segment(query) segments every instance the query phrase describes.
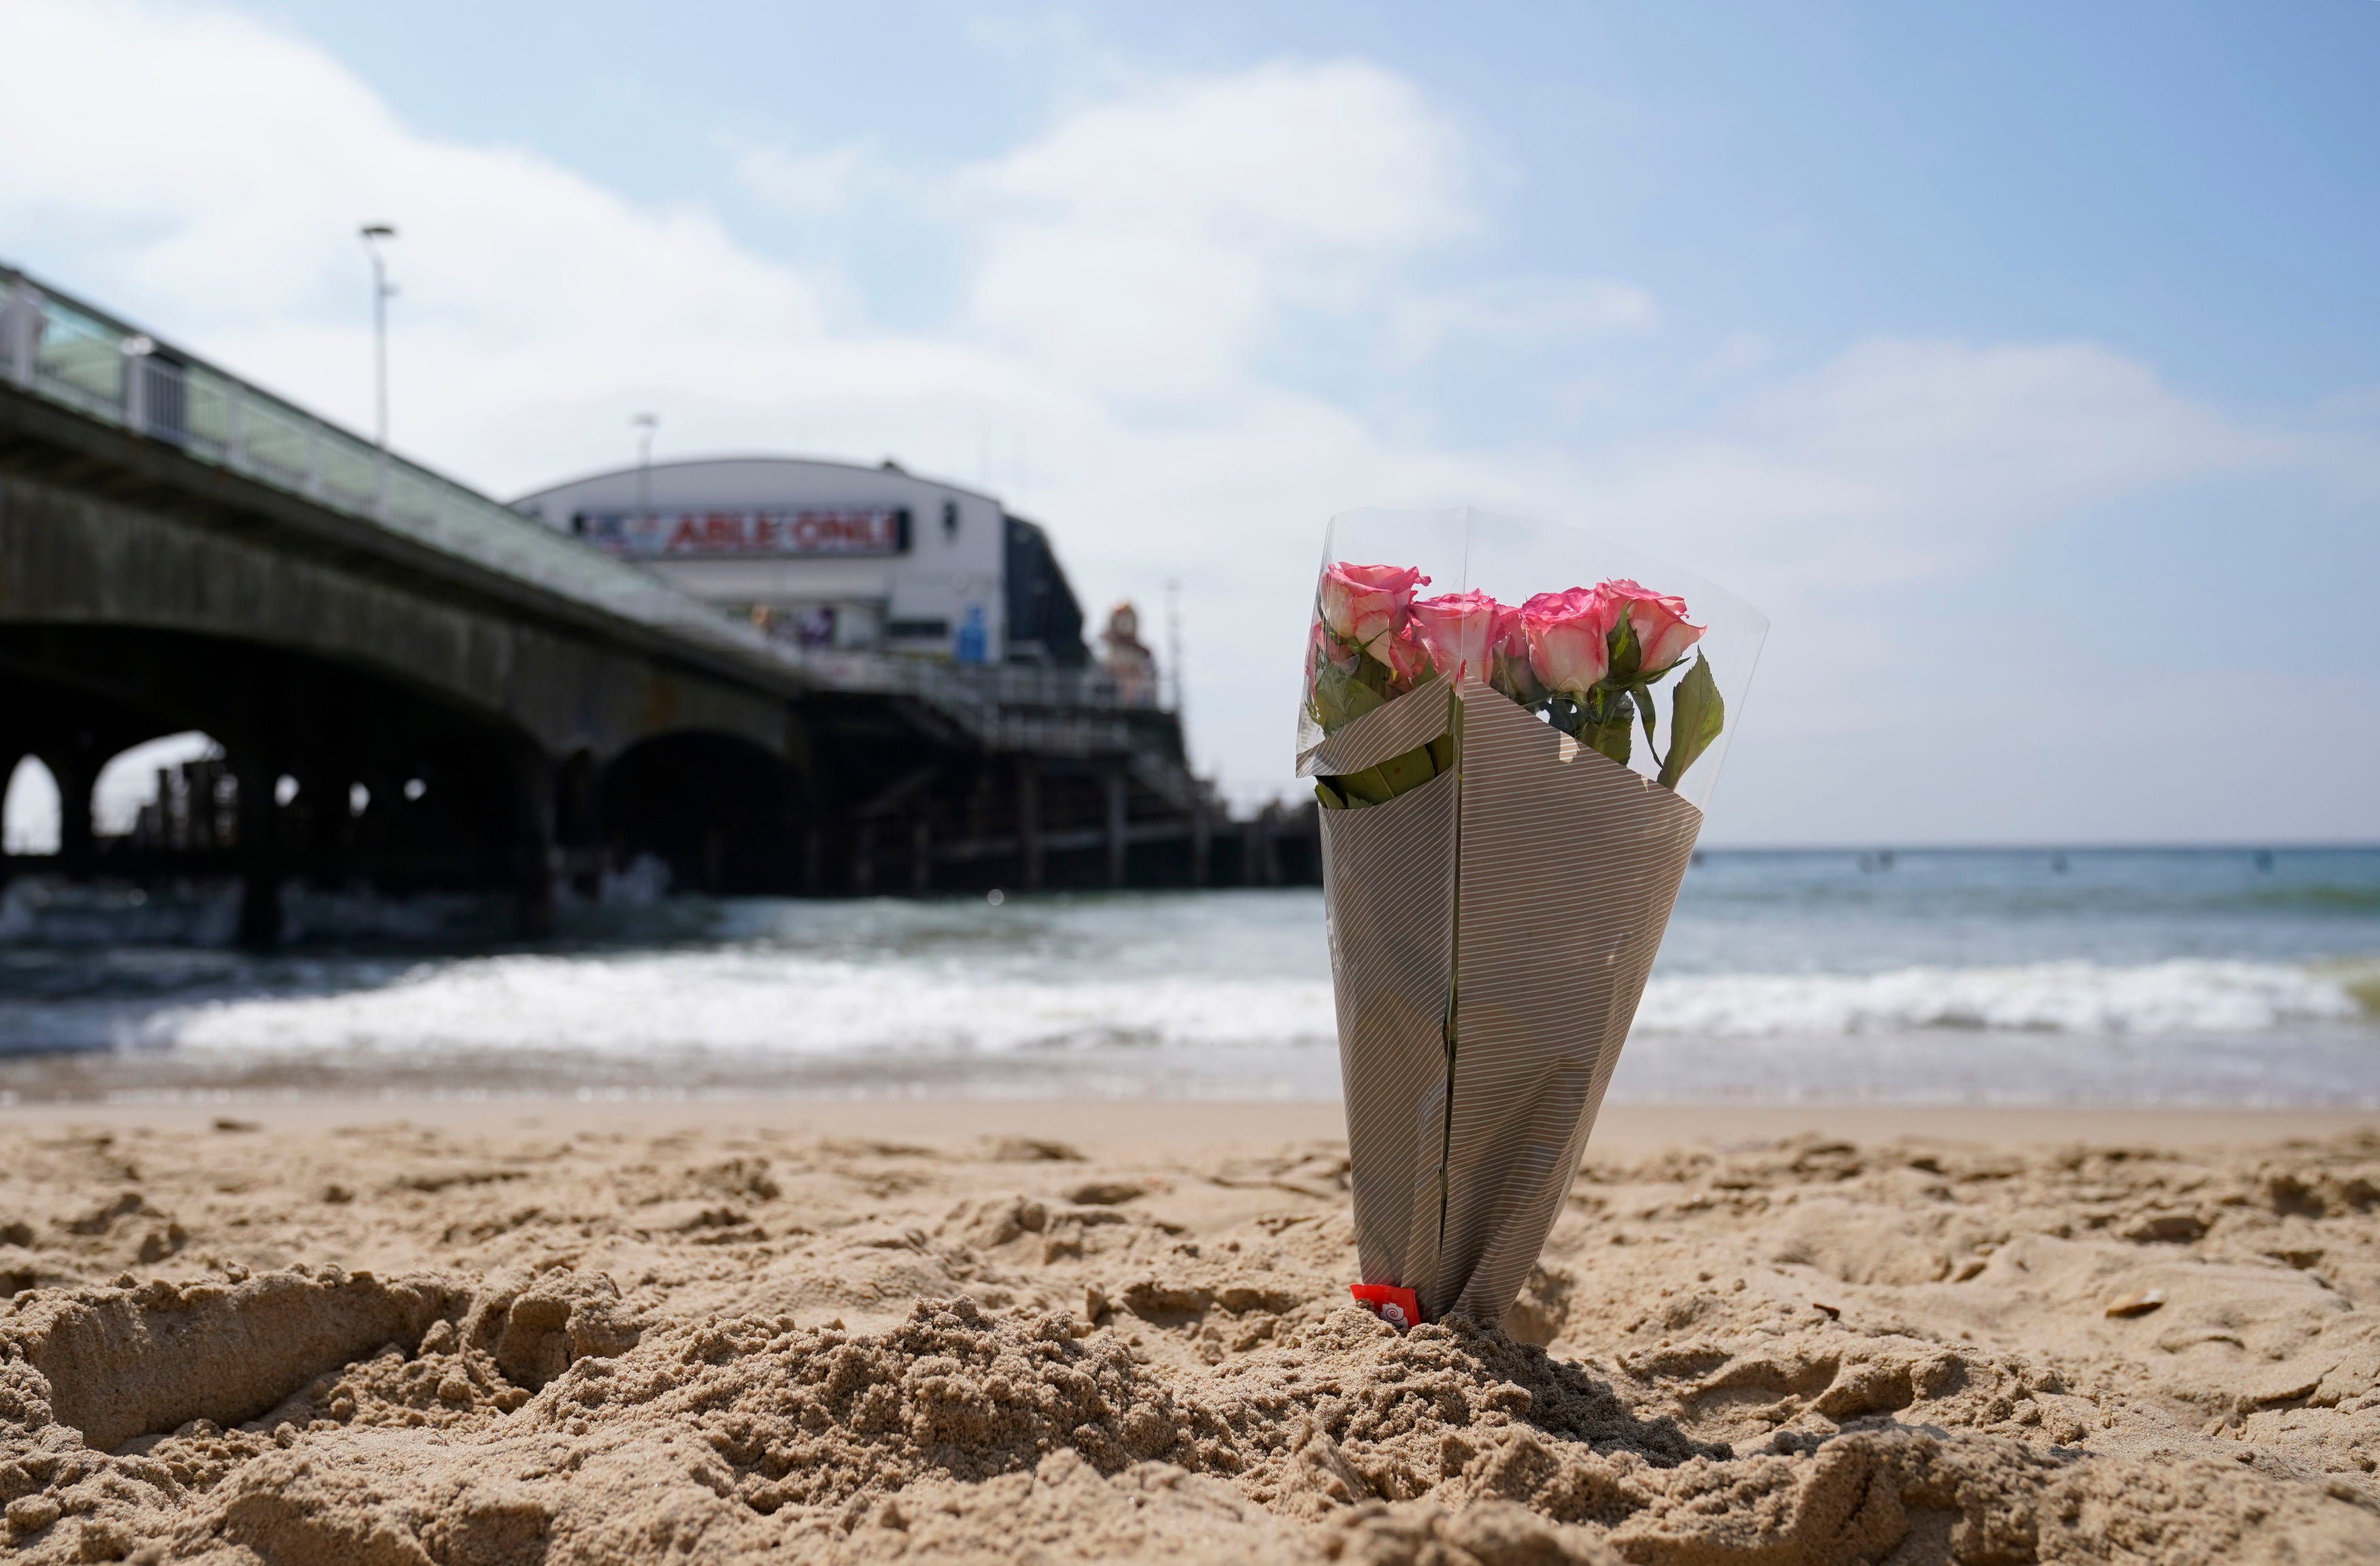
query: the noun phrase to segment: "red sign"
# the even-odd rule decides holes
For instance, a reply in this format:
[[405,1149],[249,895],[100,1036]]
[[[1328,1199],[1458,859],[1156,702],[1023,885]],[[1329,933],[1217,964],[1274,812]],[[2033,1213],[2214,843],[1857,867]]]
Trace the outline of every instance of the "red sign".
[[573,517],[573,531],[608,552],[639,558],[677,558],[712,556],[892,555],[906,552],[909,513],[898,508],[789,508],[662,512],[579,513]]

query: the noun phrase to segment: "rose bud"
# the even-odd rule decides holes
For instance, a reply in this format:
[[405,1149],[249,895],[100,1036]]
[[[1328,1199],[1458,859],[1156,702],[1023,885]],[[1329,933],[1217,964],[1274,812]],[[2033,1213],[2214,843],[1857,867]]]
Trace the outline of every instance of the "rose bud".
[[1704,633],[1705,628],[1686,622],[1687,605],[1682,598],[1654,593],[1630,579],[1614,579],[1602,584],[1599,589],[1621,604],[1639,644],[1638,670],[1646,676],[1656,676],[1674,665]]
[[1575,588],[1563,592],[1536,595],[1524,603],[1521,613],[1529,648],[1531,667],[1539,681],[1550,691],[1585,704],[1589,692],[1609,672],[1609,637],[1621,619],[1621,602],[1597,590]]
[[1428,582],[1416,569],[1381,564],[1331,564],[1325,569],[1319,589],[1321,618],[1333,634],[1347,643],[1379,654],[1374,644],[1402,627],[1415,587]]
[[1485,679],[1490,672],[1490,658],[1505,616],[1512,613],[1488,595],[1475,590],[1414,601],[1410,609],[1411,620],[1439,674],[1452,681],[1469,676]]

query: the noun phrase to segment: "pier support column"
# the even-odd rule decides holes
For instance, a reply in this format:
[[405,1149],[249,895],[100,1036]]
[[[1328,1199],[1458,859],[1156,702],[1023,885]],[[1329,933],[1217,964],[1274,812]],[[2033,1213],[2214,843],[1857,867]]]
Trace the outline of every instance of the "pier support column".
[[58,791],[60,816],[58,866],[63,874],[78,880],[94,874],[96,847],[91,806],[99,762],[91,757],[87,744],[61,745],[37,753],[51,772]]
[[237,802],[236,848],[241,870],[241,894],[238,919],[238,940],[243,946],[261,951],[277,944],[282,933],[280,810],[274,793],[278,773],[263,755],[245,750],[231,759]]
[[875,888],[875,820],[871,818],[862,818],[855,825],[853,834],[853,855],[851,873],[852,890],[858,895],[871,895]]
[[1276,882],[1275,859],[1272,840],[1274,807],[1269,803],[1246,822],[1243,830],[1243,882],[1252,886],[1270,886]]
[[[20,743],[0,739],[0,807],[4,807],[17,765],[27,753]],[[12,867],[4,850],[0,850],[0,890],[5,890],[12,872]]]
[[918,895],[928,892],[931,885],[931,832],[929,818],[921,812],[914,818],[911,830],[910,851],[911,891]]
[[557,836],[563,846],[568,877],[575,894],[589,904],[601,902],[602,890],[603,849],[597,769],[591,755],[583,750],[575,754],[559,771],[557,781]]
[[1020,884],[1026,890],[1038,890],[1044,884],[1045,858],[1039,822],[1039,777],[1037,764],[1031,756],[1020,756],[1016,761],[1016,832],[1020,862]]
[[514,788],[516,822],[514,848],[516,928],[525,936],[540,939],[553,933],[556,917],[554,877],[555,767],[542,751],[531,749],[516,764]]
[[1107,884],[1111,888],[1123,888],[1126,882],[1128,841],[1127,836],[1128,778],[1121,767],[1110,767],[1101,772],[1101,781],[1104,795],[1104,838],[1106,852]]
[[1212,833],[1210,819],[1205,807],[1204,800],[1193,805],[1190,819],[1190,877],[1193,887],[1204,888],[1208,885],[1211,875]]
[[349,792],[356,774],[346,704],[334,698],[327,683],[314,679],[295,685],[291,697],[293,710],[306,715],[292,718],[285,730],[295,751],[292,769],[299,785],[297,799],[302,839],[296,856],[305,875],[320,887],[343,885],[353,868],[356,824],[349,810]]

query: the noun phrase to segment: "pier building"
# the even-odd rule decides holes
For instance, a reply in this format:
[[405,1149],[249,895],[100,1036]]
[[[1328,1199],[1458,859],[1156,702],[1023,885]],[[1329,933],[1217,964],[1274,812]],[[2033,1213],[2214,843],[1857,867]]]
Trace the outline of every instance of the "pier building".
[[514,508],[619,558],[638,562],[688,593],[802,649],[934,657],[960,663],[1021,663],[1077,669],[1087,662],[1081,608],[1041,527],[1008,513],[996,497],[910,472],[890,458],[874,467],[795,457],[755,456],[673,461],[597,474],[541,490],[513,502]]

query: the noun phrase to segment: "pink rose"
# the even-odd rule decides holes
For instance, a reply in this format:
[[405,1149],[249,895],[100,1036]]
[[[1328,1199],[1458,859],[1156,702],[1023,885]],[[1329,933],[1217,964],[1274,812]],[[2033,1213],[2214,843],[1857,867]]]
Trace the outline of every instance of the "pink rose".
[[1333,563],[1325,568],[1318,591],[1321,620],[1341,640],[1380,655],[1373,644],[1402,627],[1415,588],[1429,581],[1415,569],[1380,564],[1366,565]]
[[1653,593],[1631,579],[1613,579],[1601,584],[1598,589],[1622,607],[1640,646],[1638,670],[1648,675],[1657,674],[1675,664],[1704,633],[1705,628],[1686,622],[1687,605],[1682,598]]
[[1484,592],[1475,590],[1418,601],[1410,605],[1411,618],[1439,674],[1453,681],[1469,675],[1485,680],[1490,673],[1490,657],[1508,621],[1515,613]]
[[1387,637],[1370,649],[1389,669],[1392,695],[1415,686],[1432,671],[1432,659],[1429,651],[1409,625]]
[[1548,694],[1532,667],[1529,643],[1522,610],[1500,605],[1491,640],[1491,671],[1488,679],[1492,687],[1525,706],[1534,708],[1544,701]]
[[1538,594],[1524,601],[1521,611],[1533,672],[1549,691],[1582,702],[1609,671],[1609,637],[1619,625],[1623,604],[1599,590],[1575,588],[1560,593]]

